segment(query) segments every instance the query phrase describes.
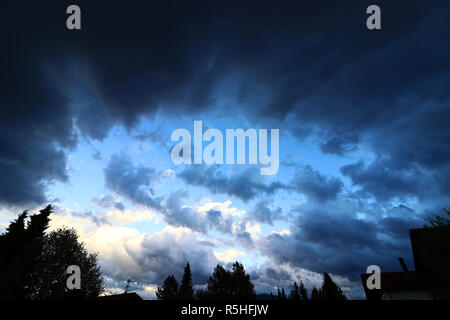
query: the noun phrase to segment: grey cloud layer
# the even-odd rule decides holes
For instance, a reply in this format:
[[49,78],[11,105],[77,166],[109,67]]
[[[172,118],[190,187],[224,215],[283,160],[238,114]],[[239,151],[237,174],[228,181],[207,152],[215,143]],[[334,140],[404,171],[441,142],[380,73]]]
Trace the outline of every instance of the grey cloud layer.
[[[422,226],[425,220],[419,215],[407,207],[396,207],[385,210],[386,218],[376,219],[361,219],[356,216],[357,211],[368,211],[361,208],[352,206],[344,207],[338,205],[330,206],[316,206],[299,208],[296,221],[291,225],[291,234],[283,234],[273,233],[261,239],[257,244],[258,248],[277,263],[288,263],[294,267],[303,268],[320,273],[327,272],[346,276],[353,280],[357,280],[360,273],[365,272],[365,268],[372,264],[377,264],[384,270],[394,271],[400,268],[396,261],[397,257],[404,257],[408,264],[412,265],[408,229]],[[377,207],[375,211],[381,211],[382,207]]]
[[145,166],[135,166],[128,157],[123,155],[113,155],[104,171],[105,175],[105,186],[127,197],[135,203],[157,209],[161,209],[161,203],[162,198],[156,197],[153,190],[152,185],[155,181],[159,179],[159,174],[152,168]]
[[250,168],[230,177],[228,177],[219,170],[214,167],[193,167],[183,170],[178,176],[191,185],[206,187],[212,194],[221,193],[237,197],[245,201],[247,201],[261,195],[273,195],[276,191],[285,187],[281,182],[273,182],[269,184],[265,184],[261,179],[257,171]]
[[[0,201],[7,204],[45,201],[45,184],[55,180],[67,181],[65,151],[76,144],[75,124],[82,135],[102,140],[114,125],[121,124],[129,128],[142,116],[151,116],[160,111],[167,116],[175,114],[196,115],[213,110],[220,94],[246,108],[239,109],[253,122],[278,119],[282,125],[299,137],[318,131],[322,138],[321,147],[324,152],[342,155],[357,149],[361,143],[378,155],[392,159],[384,164],[392,171],[398,170],[400,162],[403,169],[410,170],[417,166],[432,173],[449,170],[450,143],[446,124],[450,118],[448,89],[450,44],[441,37],[450,30],[446,14],[449,4],[445,1],[382,1],[378,3],[383,9],[383,32],[368,32],[363,25],[366,3],[322,1],[289,2],[277,6],[272,2],[211,4],[207,3],[187,4],[183,2],[151,4],[137,3],[131,6],[81,1],[86,28],[77,33],[69,33],[61,24],[61,12],[65,12],[64,4],[52,5],[25,3],[26,12],[20,2],[7,3],[5,10],[10,13],[3,21],[9,31],[2,37],[8,49],[1,52],[5,65],[1,79],[2,88],[6,88],[1,108],[0,172],[10,183],[0,189]],[[434,179],[442,195],[448,196],[449,179]],[[360,187],[370,188],[363,180],[368,166],[360,169]],[[249,189],[241,195],[248,200],[256,189]],[[377,184],[386,189],[390,181],[379,180]],[[233,192],[233,185],[226,192]]]
[[308,165],[295,164],[296,171],[290,182],[286,183],[275,181],[266,184],[255,168],[248,168],[242,171],[226,175],[221,170],[216,167],[194,166],[184,170],[177,175],[186,182],[191,185],[204,187],[214,194],[225,194],[239,198],[242,200],[247,201],[267,196],[272,196],[279,190],[294,191],[303,194],[313,200],[318,200],[323,201],[335,199],[343,188],[343,184],[338,178],[325,176]]

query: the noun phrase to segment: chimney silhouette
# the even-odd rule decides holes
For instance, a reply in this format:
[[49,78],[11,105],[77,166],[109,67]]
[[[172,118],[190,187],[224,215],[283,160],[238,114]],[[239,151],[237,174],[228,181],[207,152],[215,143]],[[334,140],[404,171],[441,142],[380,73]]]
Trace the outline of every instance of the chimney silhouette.
[[408,269],[405,262],[404,263],[404,259],[402,257],[398,257],[398,259],[402,267],[404,273],[408,273]]

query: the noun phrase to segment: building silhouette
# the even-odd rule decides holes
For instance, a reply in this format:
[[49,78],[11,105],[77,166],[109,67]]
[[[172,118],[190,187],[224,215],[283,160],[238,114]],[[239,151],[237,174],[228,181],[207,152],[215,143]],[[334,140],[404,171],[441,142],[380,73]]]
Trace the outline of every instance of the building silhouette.
[[432,227],[427,227],[423,228],[410,230],[410,237],[415,271],[409,271],[402,258],[398,258],[402,267],[402,272],[381,272],[381,289],[369,289],[367,286],[367,278],[373,274],[361,273],[361,278],[366,296],[368,300],[441,300],[450,298],[449,259],[449,253],[450,243],[446,243],[449,230]]

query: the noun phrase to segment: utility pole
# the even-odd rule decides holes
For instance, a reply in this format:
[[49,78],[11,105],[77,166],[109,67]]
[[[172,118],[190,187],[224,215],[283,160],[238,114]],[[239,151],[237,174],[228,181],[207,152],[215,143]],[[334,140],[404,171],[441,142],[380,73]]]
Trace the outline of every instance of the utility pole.
[[129,284],[131,280],[129,279],[128,278],[125,290],[125,295],[127,293],[129,288]]

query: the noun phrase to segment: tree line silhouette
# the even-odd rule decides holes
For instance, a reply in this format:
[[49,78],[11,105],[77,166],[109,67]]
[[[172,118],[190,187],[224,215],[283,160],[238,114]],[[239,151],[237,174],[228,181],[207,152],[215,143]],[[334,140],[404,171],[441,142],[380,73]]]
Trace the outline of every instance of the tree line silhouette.
[[[174,275],[168,275],[164,281],[162,287],[158,287],[156,291],[156,297],[160,300],[225,300],[229,299],[244,300],[256,300],[257,296],[254,290],[254,286],[251,281],[242,264],[237,261],[232,264],[232,270],[227,270],[220,265],[216,266],[212,275],[209,277],[206,289],[193,290],[192,276],[189,262],[186,264],[180,287]],[[277,297],[270,293],[270,300],[290,300],[297,301],[320,300],[345,300],[347,299],[340,288],[332,279],[328,273],[324,273],[322,286],[318,288],[313,287],[310,298],[301,280],[299,286],[295,281],[288,297],[286,295],[284,287],[277,289]]]

